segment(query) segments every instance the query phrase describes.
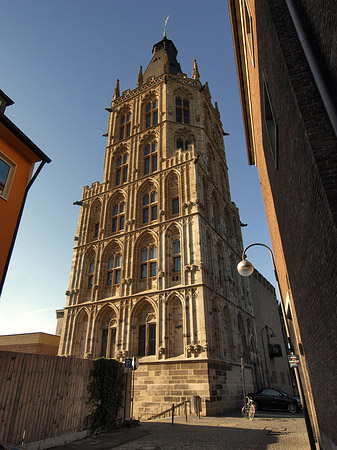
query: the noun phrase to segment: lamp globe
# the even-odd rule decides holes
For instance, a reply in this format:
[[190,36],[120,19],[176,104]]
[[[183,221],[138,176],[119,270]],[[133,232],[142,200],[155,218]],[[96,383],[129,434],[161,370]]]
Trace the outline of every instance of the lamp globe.
[[237,270],[241,276],[249,276],[253,273],[254,269],[254,267],[252,263],[247,260],[242,260],[237,266]]

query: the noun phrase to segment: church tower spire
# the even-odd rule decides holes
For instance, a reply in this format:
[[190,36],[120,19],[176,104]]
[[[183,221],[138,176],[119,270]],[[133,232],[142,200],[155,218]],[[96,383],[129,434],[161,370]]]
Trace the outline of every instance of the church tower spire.
[[[237,403],[237,381],[240,377],[240,358],[254,353],[254,329],[248,281],[241,278],[235,269],[243,248],[238,210],[231,200],[222,127],[217,109],[212,105],[208,87],[202,88],[195,60],[191,79],[182,73],[175,45],[165,37],[153,46],[153,56],[144,74],[139,70],[136,88],[120,92],[118,79],[111,104],[105,155],[103,182],[84,186],[62,335],[60,345],[60,355],[71,355],[83,358],[112,357],[121,360],[134,357],[140,358],[140,365],[135,374],[135,416],[156,408],[166,401],[180,402],[196,394],[201,395],[205,414],[223,412]],[[185,388],[180,389],[174,380],[183,380]],[[247,370],[251,381],[253,371]],[[249,349],[246,336],[250,339]]]
[[180,65],[176,58],[178,52],[173,42],[164,36],[162,40],[154,45],[152,50],[153,56],[144,74],[144,82],[147,82],[152,76],[156,77],[161,75],[165,73],[176,75],[182,72]]

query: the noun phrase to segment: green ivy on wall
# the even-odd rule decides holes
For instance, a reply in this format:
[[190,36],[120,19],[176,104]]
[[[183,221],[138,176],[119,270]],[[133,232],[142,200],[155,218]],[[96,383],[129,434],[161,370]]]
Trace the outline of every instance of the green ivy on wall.
[[93,361],[93,368],[90,375],[90,382],[88,386],[89,398],[89,402],[96,407],[88,417],[88,425],[92,432],[95,433],[110,431],[120,426],[120,419],[119,414],[122,403],[122,395],[124,387],[124,375],[123,366],[119,361],[112,359],[100,358]]

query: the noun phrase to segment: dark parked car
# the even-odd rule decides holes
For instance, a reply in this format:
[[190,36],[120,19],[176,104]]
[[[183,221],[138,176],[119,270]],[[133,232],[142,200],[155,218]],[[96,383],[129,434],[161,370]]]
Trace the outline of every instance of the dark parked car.
[[298,398],[293,397],[282,391],[276,389],[270,388],[263,388],[258,391],[254,393],[249,393],[248,396],[252,397],[252,398],[258,409],[266,409],[287,410],[292,413],[294,413],[301,408],[301,404]]

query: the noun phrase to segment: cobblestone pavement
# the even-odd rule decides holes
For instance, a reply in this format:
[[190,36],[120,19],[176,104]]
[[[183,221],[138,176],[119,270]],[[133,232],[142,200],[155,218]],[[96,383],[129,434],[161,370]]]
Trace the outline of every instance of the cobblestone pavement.
[[276,413],[258,412],[254,420],[250,421],[241,417],[231,415],[211,417],[201,417],[189,416],[187,423],[184,417],[176,417],[174,425],[171,425],[171,418],[142,423],[140,426],[107,435],[102,435],[96,438],[91,438],[55,448],[54,450],[107,450],[111,449],[128,450],[159,450],[163,449],[178,450],[209,450],[213,449],[244,450],[309,450],[309,446],[304,419],[301,414]]

